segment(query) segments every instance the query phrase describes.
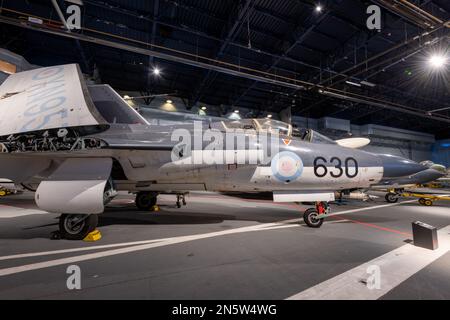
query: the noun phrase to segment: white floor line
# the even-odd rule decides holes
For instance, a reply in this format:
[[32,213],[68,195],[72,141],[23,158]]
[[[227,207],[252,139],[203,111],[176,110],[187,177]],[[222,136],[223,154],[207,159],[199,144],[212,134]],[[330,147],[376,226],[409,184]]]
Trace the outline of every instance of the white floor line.
[[359,212],[369,210],[384,208],[396,206],[403,204],[415,202],[418,200],[406,200],[408,201],[404,201],[396,203],[387,204],[371,207],[348,210],[340,212],[332,213],[327,216],[334,216],[344,214]]
[[[0,256],[0,261],[16,259],[42,256],[51,255],[63,254],[76,252],[97,250],[104,249],[119,247],[132,246],[151,243],[171,240],[179,237],[174,237],[170,238],[165,238],[139,241],[120,243],[105,245],[94,246],[86,247],[82,247],[69,249],[65,249],[49,251],[27,253],[10,255],[6,256]],[[253,231],[261,231],[279,229],[297,227],[300,225],[293,224],[291,225],[288,224],[284,225],[263,227],[256,229],[248,230],[248,232]],[[294,220],[299,221],[299,218]]]
[[[119,247],[130,247],[140,245],[144,245],[159,242],[162,244],[172,244],[170,241],[182,238],[201,236],[197,239],[202,239],[204,236],[209,237],[213,237],[237,233],[256,231],[261,231],[286,228],[296,227],[304,223],[302,222],[299,224],[292,224],[300,222],[303,218],[295,218],[272,223],[268,223],[226,230],[219,232],[215,232],[204,234],[189,236],[174,237],[128,242],[104,245],[74,248],[49,251],[26,253],[4,256],[0,256],[0,261],[7,260],[25,258],[52,255],[86,251]],[[336,214],[342,214],[354,212],[360,209],[354,209],[340,212]],[[377,207],[363,208],[365,209],[374,209],[387,206],[385,205],[375,206]],[[388,206],[399,205],[406,202],[399,202],[401,203],[391,204]],[[187,241],[197,240],[195,239],[187,238]],[[331,222],[335,223],[337,222],[333,221]]]
[[70,253],[74,252],[87,251],[103,249],[118,247],[129,246],[157,242],[165,240],[166,239],[156,239],[152,240],[147,240],[131,242],[103,245],[84,247],[75,248],[69,249],[65,249],[49,251],[37,252],[18,254],[3,256],[0,257],[0,261],[7,260],[33,257],[51,255]]
[[[411,244],[405,245],[359,266],[303,291],[287,298],[289,300],[343,300],[347,299],[360,300],[373,300],[378,299],[421,270],[446,253],[450,250],[450,225],[438,231],[438,236],[439,248],[435,251],[417,247]],[[369,266],[378,266],[380,271],[380,289],[375,288],[369,289],[366,283],[373,274],[368,271]]]
[[[164,241],[155,242],[141,245],[137,245],[129,247],[104,251],[100,252],[53,260],[13,267],[0,269],[0,276],[10,275],[22,272],[57,266],[61,265],[74,263],[111,256],[144,250],[181,243],[197,240],[210,238],[220,236],[240,233],[261,230],[261,226],[276,225],[279,223],[269,223],[267,224],[250,226],[203,234],[169,238]],[[263,229],[267,231],[267,228]]]
[[29,215],[40,214],[48,214],[48,212],[42,210],[36,209],[28,209],[17,207],[5,205],[1,204],[3,205],[0,205],[0,219],[3,218],[12,218],[25,216]]

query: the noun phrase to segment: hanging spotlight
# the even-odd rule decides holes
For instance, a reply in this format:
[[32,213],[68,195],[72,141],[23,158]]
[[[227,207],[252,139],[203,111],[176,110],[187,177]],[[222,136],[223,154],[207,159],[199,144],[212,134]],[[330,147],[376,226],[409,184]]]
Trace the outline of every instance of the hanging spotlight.
[[168,99],[166,101],[167,104],[172,104],[172,100]]
[[443,67],[447,64],[447,58],[445,55],[441,54],[433,54],[433,55],[429,57],[428,62],[431,67],[435,69],[439,69]]
[[234,109],[234,113],[239,113],[239,110],[236,109],[235,111]]
[[202,106],[201,109],[202,110],[206,110],[207,109],[206,106]]
[[323,9],[321,5],[319,4],[317,4],[315,8],[315,11],[319,13],[322,12]]
[[153,74],[157,76],[160,74],[160,69],[159,69],[156,67],[154,67],[153,70]]

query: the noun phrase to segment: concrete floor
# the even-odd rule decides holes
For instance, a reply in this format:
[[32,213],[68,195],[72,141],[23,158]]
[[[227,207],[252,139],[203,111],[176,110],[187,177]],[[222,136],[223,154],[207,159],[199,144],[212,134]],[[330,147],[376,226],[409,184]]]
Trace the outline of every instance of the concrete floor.
[[[191,194],[187,199],[187,206],[177,209],[174,196],[159,196],[160,212],[139,212],[134,206],[132,195],[119,195],[99,218],[99,228],[104,238],[94,243],[49,239],[51,232],[57,230],[58,215],[45,213],[35,207],[32,193],[24,194],[0,198],[0,299],[284,299],[317,285],[406,244],[411,238],[411,222],[419,220],[440,228],[450,225],[450,202],[436,202],[433,207],[422,207],[415,201],[386,206],[383,198],[370,202],[352,201],[342,205],[332,205],[333,213],[344,213],[327,219],[319,230],[303,226],[300,213],[307,207],[293,204],[275,204],[267,200],[244,199],[210,193]],[[382,296],[381,299],[450,299],[450,254],[446,253]],[[69,265],[78,265],[81,271],[81,290],[69,290],[65,284],[69,276],[66,272]]]

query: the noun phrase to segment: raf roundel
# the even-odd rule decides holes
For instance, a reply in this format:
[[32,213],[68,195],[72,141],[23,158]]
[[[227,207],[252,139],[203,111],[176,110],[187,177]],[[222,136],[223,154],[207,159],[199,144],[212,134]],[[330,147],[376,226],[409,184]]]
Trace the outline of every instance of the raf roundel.
[[290,182],[295,180],[299,178],[303,171],[303,163],[300,157],[296,154],[290,151],[284,151],[275,155],[271,162],[271,167],[274,177],[283,182]]

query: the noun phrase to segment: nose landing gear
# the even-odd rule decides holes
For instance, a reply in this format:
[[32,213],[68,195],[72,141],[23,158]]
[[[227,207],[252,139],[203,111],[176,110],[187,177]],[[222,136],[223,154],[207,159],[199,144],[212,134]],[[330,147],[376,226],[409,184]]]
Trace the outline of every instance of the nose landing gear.
[[316,208],[310,208],[305,211],[303,215],[304,223],[305,221],[306,225],[312,228],[320,228],[323,223],[323,221],[326,216],[330,211],[330,208],[327,202],[316,202],[315,207]]

